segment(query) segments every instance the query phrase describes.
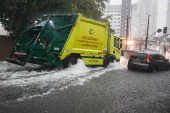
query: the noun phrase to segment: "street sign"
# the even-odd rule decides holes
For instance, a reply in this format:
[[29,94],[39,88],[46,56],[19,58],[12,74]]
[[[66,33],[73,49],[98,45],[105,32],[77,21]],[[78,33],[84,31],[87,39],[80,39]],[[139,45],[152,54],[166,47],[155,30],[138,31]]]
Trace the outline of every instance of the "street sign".
[[160,46],[160,40],[156,40],[156,46]]

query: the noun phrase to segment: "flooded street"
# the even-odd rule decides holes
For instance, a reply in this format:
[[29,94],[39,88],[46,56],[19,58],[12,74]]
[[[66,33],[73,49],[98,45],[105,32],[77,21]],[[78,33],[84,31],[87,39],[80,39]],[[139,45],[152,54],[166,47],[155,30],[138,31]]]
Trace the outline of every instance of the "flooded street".
[[170,76],[170,71],[166,71],[150,73],[134,71],[128,71],[126,65],[128,60],[122,57],[120,63],[114,63],[110,65],[106,68],[100,67],[86,67],[82,60],[78,60],[78,64],[71,67],[67,69],[55,68],[54,69],[46,68],[36,65],[28,64],[24,67],[19,66],[7,63],[6,61],[0,62],[0,112],[3,113],[118,113],[122,112],[131,113],[135,112],[142,113],[146,112],[149,113],[153,112],[160,113],[160,112],[169,113],[170,111],[170,82],[169,84]]
[[55,89],[59,89],[61,90],[70,86],[81,85],[83,85],[84,81],[86,81],[93,78],[94,77],[99,77],[99,76],[107,71],[114,70],[122,69],[127,67],[123,65],[120,65],[120,63],[116,63],[111,65],[106,68],[100,67],[91,68],[85,66],[83,61],[79,60],[77,65],[71,67],[67,69],[58,68],[48,69],[42,67],[37,65],[32,64],[28,64],[24,67],[8,63],[6,61],[0,62],[0,93],[0,100],[6,103],[10,102],[11,101],[21,101],[39,96],[43,96],[48,94],[55,90]]

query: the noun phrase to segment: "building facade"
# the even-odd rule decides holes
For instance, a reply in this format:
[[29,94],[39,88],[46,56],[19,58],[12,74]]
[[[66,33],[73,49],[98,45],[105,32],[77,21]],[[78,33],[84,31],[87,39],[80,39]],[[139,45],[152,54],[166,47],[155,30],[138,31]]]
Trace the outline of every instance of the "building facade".
[[[129,28],[130,24],[131,14],[131,0],[122,0],[121,13],[121,23],[120,36],[122,37],[126,37],[126,35],[128,35],[127,37],[129,37],[129,34],[130,28],[129,30],[130,26]],[[128,34],[126,33],[127,31],[128,28]]]
[[169,36],[170,39],[170,0],[168,1],[167,12],[167,20],[166,25],[167,29],[167,33]]
[[[149,25],[148,36],[152,35],[153,33],[157,31],[157,22],[158,6],[158,1],[156,0],[139,0],[136,4],[132,5],[132,16],[131,31],[130,30],[131,34],[131,37],[134,38],[138,38],[145,39],[146,37],[147,32],[148,18],[149,20]],[[152,38],[156,36],[154,35],[149,39],[154,39]]]
[[121,18],[121,5],[107,5],[105,9],[103,18],[108,17],[106,16],[111,16],[112,17],[112,21],[111,18],[109,21],[112,29],[114,29],[116,34],[114,35],[119,36],[120,36],[120,32]]

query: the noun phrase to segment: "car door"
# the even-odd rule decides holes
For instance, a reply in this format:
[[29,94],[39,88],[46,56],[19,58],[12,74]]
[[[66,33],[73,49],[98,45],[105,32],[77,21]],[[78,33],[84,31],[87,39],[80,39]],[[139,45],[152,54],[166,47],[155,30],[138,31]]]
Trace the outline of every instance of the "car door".
[[158,55],[153,55],[152,58],[152,62],[153,66],[152,64],[153,68],[157,68],[160,69],[160,65],[159,67],[160,62],[158,58],[159,58]]
[[160,69],[163,70],[167,69],[167,65],[168,67],[167,63],[168,63],[165,58],[164,56],[160,55],[158,57],[160,64]]

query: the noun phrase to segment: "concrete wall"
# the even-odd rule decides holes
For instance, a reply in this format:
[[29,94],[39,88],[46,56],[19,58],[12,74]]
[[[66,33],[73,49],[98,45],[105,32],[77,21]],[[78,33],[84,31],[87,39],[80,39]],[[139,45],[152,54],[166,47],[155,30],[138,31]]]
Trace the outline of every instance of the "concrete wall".
[[8,36],[6,36],[0,35],[0,58],[1,62],[3,59],[4,61],[6,57],[7,59],[10,55],[12,50],[13,44],[13,43],[15,39]]

